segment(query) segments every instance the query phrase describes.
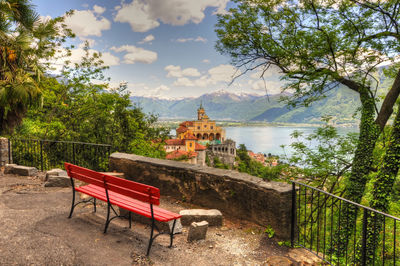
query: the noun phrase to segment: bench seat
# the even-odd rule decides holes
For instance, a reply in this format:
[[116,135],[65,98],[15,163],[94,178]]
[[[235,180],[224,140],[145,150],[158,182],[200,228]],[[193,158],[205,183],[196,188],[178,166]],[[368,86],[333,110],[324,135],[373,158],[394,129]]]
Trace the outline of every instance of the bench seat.
[[[110,203],[124,209],[141,215],[152,219],[151,213],[150,204],[116,193],[112,191],[108,191],[109,195]],[[107,198],[106,193],[104,188],[91,184],[75,188],[76,191],[84,193],[90,196],[106,202],[107,202]],[[174,213],[156,206],[153,206],[154,215],[154,219],[161,222],[166,222],[177,219],[181,217],[181,215]]]

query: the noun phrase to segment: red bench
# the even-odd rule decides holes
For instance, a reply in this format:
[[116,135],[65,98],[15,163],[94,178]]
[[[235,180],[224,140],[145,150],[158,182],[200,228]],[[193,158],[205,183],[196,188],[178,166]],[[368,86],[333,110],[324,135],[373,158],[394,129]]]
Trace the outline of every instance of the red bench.
[[[159,205],[160,192],[158,188],[105,174],[104,174],[68,163],[65,163],[65,168],[70,178],[73,192],[72,203],[70,213],[68,218],[71,218],[75,207],[81,203],[91,202],[94,206],[94,212],[96,212],[96,199],[107,202],[107,217],[104,230],[106,234],[109,223],[115,218],[120,217],[112,206],[115,205],[128,211],[129,219],[129,228],[131,228],[131,212],[133,212],[146,217],[151,218],[152,224],[149,242],[147,250],[148,257],[154,239],[161,234],[170,234],[170,247],[172,247],[176,220],[182,216],[177,214],[153,205]],[[167,222],[174,220],[172,228],[169,233],[159,231],[158,234],[154,235],[154,228],[158,230],[154,221]],[[75,204],[75,191],[86,194],[93,198],[81,201]],[[74,179],[77,179],[89,184],[75,188]],[[114,212],[114,216],[110,219],[110,211]]]

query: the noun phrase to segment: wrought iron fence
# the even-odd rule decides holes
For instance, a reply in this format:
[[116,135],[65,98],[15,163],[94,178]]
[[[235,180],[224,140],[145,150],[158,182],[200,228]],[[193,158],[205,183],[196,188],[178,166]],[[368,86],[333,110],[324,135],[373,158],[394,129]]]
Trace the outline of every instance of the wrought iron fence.
[[373,209],[299,182],[292,181],[292,230],[291,234],[292,246],[300,246],[309,250],[326,262],[332,265],[400,265],[399,229],[400,219],[382,212]]
[[108,171],[108,161],[111,150],[111,145],[78,142],[64,141],[41,140],[25,139],[19,139],[13,138],[9,140],[9,145],[11,153],[9,157],[14,163],[27,166],[34,166],[42,171],[54,168],[64,168],[64,162],[68,162],[94,170],[99,171]]

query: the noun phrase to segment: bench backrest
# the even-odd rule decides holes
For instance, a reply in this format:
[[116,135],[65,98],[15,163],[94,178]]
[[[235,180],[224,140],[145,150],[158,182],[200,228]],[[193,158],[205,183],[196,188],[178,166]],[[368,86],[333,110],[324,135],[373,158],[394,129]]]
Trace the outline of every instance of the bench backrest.
[[160,192],[158,188],[140,183],[109,175],[101,173],[65,162],[64,165],[69,177],[77,179],[87,183],[102,187],[110,191],[113,191],[118,193],[141,201],[146,202],[157,205],[159,205]]

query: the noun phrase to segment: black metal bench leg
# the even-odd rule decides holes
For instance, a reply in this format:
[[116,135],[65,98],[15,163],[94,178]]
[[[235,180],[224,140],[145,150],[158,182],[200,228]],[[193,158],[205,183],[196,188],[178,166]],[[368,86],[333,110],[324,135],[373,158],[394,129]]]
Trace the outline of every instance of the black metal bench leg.
[[129,212],[129,228],[131,228],[132,221],[131,212]]
[[92,198],[94,199],[93,203],[94,207],[94,211],[96,214],[96,198]]
[[75,207],[75,192],[73,179],[71,177],[72,191],[72,203],[70,213],[68,217],[69,218],[71,218]]
[[107,231],[108,226],[110,222],[109,218],[110,214],[110,204],[108,204],[107,213],[107,217],[105,226],[104,233],[108,232]]
[[176,225],[176,220],[174,220],[171,232],[170,233],[170,245],[169,247],[171,248],[173,244],[174,233],[175,223]]
[[152,222],[152,224],[150,237],[147,251],[146,256],[149,256],[150,251],[152,244],[153,240],[153,236],[155,224],[155,221],[153,217]]

